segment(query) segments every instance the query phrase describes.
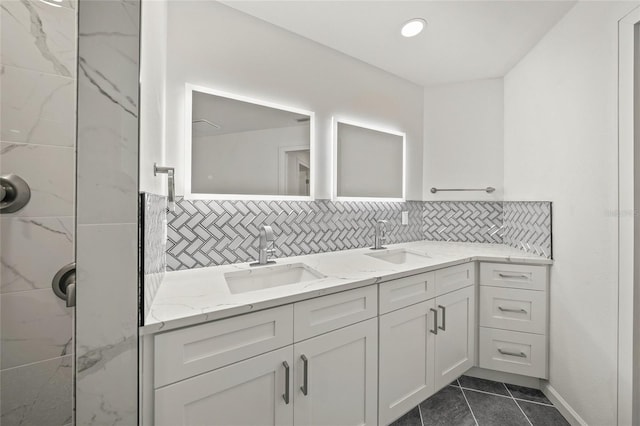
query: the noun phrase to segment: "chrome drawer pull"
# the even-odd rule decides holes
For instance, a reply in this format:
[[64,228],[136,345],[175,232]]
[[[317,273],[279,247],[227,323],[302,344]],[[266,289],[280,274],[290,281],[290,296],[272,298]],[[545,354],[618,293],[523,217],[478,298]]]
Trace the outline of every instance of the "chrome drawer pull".
[[520,309],[504,308],[500,306],[498,306],[498,309],[502,312],[509,312],[518,313],[522,313],[526,314],[528,312],[524,309]]
[[307,396],[308,394],[309,389],[308,384],[308,358],[303,354],[301,358],[303,362],[303,386],[300,387],[301,392],[302,390],[303,395]]
[[444,331],[446,331],[446,307],[442,305],[438,305],[438,309],[442,309],[442,327],[438,326],[438,328]]
[[520,273],[521,274],[514,274],[502,273],[498,273],[499,277],[502,278],[524,278],[524,279],[528,278],[528,275]]
[[498,347],[498,351],[500,354],[518,357],[525,358],[527,357],[525,353],[521,352],[517,353],[516,352],[506,351],[499,348]]
[[434,327],[430,332],[436,335],[438,334],[438,312],[436,309],[430,308],[430,311],[434,313]]
[[289,388],[290,374],[290,368],[287,362],[288,361],[283,361],[282,365],[284,366],[285,370],[285,393],[282,395],[284,400],[286,404],[289,404],[290,400]]

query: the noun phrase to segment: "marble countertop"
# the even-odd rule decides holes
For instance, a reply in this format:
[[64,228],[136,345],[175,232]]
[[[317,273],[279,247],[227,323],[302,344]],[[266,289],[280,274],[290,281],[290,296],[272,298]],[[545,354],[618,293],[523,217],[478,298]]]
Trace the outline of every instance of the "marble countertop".
[[[365,286],[472,261],[490,261],[533,264],[553,264],[552,260],[503,245],[492,244],[417,241],[408,243],[388,245],[389,250],[403,248],[430,256],[410,263],[396,264],[365,255],[378,252],[365,248],[275,259],[277,264],[252,268],[246,263],[168,272],[155,297],[140,334],[150,334],[228,317]],[[224,277],[225,273],[247,270],[255,271],[264,268],[298,263],[303,263],[327,277],[317,280],[243,293],[231,294]]]

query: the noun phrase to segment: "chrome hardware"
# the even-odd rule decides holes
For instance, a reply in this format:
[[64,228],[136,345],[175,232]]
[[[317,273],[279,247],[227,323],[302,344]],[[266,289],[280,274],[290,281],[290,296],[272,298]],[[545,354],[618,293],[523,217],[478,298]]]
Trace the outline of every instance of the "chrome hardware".
[[438,328],[444,331],[446,331],[446,307],[442,305],[438,305],[438,309],[442,309],[442,327],[438,326]]
[[434,328],[431,330],[430,331],[431,333],[437,335],[438,333],[438,312],[436,309],[430,308],[430,311],[434,313]]
[[520,273],[520,274],[497,273],[500,278],[528,278],[528,275]]
[[157,174],[167,174],[168,178],[168,207],[170,211],[175,212],[175,169],[172,167],[165,167],[159,166],[154,162],[154,176],[157,176]]
[[526,313],[525,314],[528,312],[524,309],[520,309],[504,308],[500,306],[498,306],[498,310],[499,310],[502,312],[522,313]]
[[308,358],[303,354],[301,358],[303,362],[303,384],[300,388],[301,392],[302,391],[303,395],[307,396],[308,394],[309,389],[308,384]]
[[445,191],[464,191],[475,192],[480,191],[489,193],[493,193],[496,189],[494,187],[490,187],[475,189],[450,188],[449,189],[443,188],[439,188],[431,187],[430,192],[436,194],[434,193]]
[[268,259],[270,255],[275,255],[275,239],[272,227],[270,226],[263,226],[259,233],[258,261],[250,264],[250,266],[257,266],[261,265],[272,264],[276,262]]
[[386,233],[386,225],[389,221],[380,219],[376,221],[375,229],[374,242],[374,246],[370,249],[377,250],[384,249],[387,248],[382,245],[387,241]]
[[26,206],[30,199],[31,195],[31,191],[29,186],[26,181],[14,174],[0,175],[0,213],[14,213]]
[[518,357],[525,358],[527,357],[525,353],[521,352],[517,353],[516,352],[506,351],[499,348],[498,347],[498,352],[501,354],[505,355]]
[[287,362],[288,361],[283,361],[282,365],[284,366],[285,370],[285,392],[282,396],[286,404],[289,404],[290,400],[289,390],[290,372],[290,368]]
[[64,266],[57,272],[52,281],[52,289],[56,296],[65,301],[67,307],[74,307],[76,304],[76,264],[73,262]]

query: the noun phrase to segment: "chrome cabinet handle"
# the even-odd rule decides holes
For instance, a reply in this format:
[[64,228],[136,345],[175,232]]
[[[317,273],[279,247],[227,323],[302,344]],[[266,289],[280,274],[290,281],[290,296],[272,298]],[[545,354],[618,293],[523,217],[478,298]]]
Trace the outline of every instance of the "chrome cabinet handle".
[[528,278],[528,275],[520,273],[521,274],[514,274],[502,273],[498,273],[499,277],[504,278]]
[[290,379],[290,368],[287,362],[288,361],[283,361],[282,365],[284,366],[285,370],[285,392],[282,396],[286,404],[288,405],[290,401],[289,387],[291,386],[289,385]]
[[303,384],[300,388],[303,394],[303,395],[307,396],[308,394],[309,389],[308,384],[308,358],[303,354],[301,358],[303,362]]
[[442,327],[438,326],[438,328],[444,331],[446,331],[446,307],[442,305],[438,305],[438,308],[442,310]]
[[506,355],[518,357],[525,358],[527,357],[525,353],[521,352],[517,353],[517,352],[506,351],[502,349],[498,348],[498,352],[501,354]]
[[430,311],[434,313],[434,328],[431,330],[430,331],[431,333],[437,335],[438,333],[438,312],[436,309],[430,308]]
[[499,310],[502,312],[506,312],[521,313],[525,313],[526,315],[527,311],[525,309],[521,309],[505,308],[498,306],[498,310]]

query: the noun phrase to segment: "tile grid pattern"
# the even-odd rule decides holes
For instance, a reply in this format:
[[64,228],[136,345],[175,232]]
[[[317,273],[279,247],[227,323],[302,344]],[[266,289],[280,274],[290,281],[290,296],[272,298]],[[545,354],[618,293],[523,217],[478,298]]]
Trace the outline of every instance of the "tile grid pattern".
[[421,403],[392,424],[392,426],[425,426],[451,424],[462,426],[480,426],[502,424],[530,426],[542,425],[549,426],[568,426],[569,424],[540,390],[465,376],[462,377]]
[[[262,225],[271,224],[277,234],[278,256],[290,256],[365,247],[371,244],[372,225],[376,219],[388,219],[389,243],[395,243],[422,240],[491,243],[502,243],[506,235],[511,246],[551,257],[551,203],[489,202],[424,202],[414,201],[403,203],[373,202],[336,202],[321,200],[311,202],[289,201],[213,201],[177,199],[175,212],[168,213],[167,270],[178,270],[251,261],[256,258],[255,240]],[[409,226],[401,226],[400,211],[409,211]],[[509,220],[505,223],[505,209],[509,211]]]

